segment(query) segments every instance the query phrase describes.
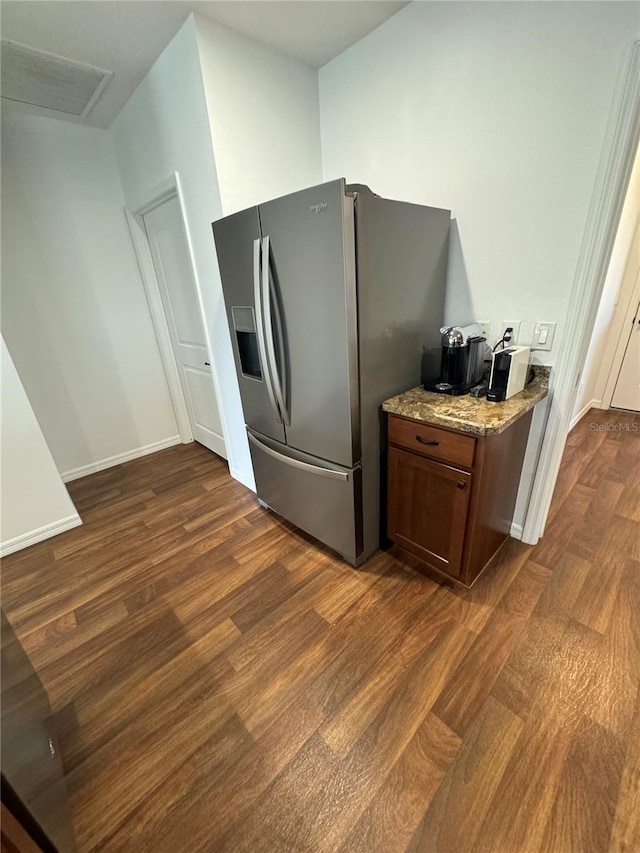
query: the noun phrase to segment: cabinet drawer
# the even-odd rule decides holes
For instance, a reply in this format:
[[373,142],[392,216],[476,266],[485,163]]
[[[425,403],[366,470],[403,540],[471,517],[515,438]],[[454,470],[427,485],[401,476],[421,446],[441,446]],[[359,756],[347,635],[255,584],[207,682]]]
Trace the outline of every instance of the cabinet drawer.
[[433,458],[449,462],[469,468],[473,465],[476,441],[475,437],[452,432],[415,421],[391,415],[389,419],[389,443]]

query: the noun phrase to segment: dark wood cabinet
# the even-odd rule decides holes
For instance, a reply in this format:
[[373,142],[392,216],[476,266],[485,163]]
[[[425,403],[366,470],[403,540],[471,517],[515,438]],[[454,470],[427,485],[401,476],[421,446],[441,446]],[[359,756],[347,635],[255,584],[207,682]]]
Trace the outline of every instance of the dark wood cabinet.
[[1,612],[1,717],[2,801],[17,823],[36,841],[38,846],[26,849],[56,850],[60,853],[71,853],[76,850],[64,772],[56,741],[49,699],[39,677],[5,616]]
[[434,426],[395,415],[388,416],[388,485],[387,530],[389,538],[402,548],[420,558],[426,565],[466,586],[471,586],[509,536],[532,415],[532,409],[499,434],[477,436]]
[[390,491],[389,536],[398,544],[453,576],[458,577],[460,573],[463,547],[469,507],[472,475],[468,473],[404,450],[391,447],[389,451],[389,475]]

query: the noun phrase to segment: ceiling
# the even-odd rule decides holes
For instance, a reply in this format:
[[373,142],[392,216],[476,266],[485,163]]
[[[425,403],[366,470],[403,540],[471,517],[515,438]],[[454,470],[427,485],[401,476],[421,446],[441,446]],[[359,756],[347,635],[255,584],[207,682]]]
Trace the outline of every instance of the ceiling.
[[1,37],[73,60],[114,72],[114,76],[83,123],[107,128],[146,73],[187,17],[193,11],[312,66],[319,68],[377,27],[407,3],[396,0],[210,0],[61,0],[2,0]]

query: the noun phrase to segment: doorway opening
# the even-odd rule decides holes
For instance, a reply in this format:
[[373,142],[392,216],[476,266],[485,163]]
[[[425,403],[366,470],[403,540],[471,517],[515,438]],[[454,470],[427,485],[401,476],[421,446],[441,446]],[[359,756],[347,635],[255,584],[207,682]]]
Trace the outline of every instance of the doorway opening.
[[580,382],[578,394],[570,425],[571,430],[592,409],[640,412],[640,147],[637,152],[614,243],[596,318]]
[[565,320],[571,335],[565,336],[557,365],[552,376],[548,425],[542,443],[522,538],[527,544],[536,544],[543,533],[556,483],[581,376],[583,370],[608,264],[640,136],[640,40],[635,40],[625,51],[615,91],[599,167],[588,213],[584,236]]
[[201,297],[198,286],[187,222],[182,201],[179,179],[177,173],[161,193],[133,213],[126,211],[129,226],[141,273],[182,442],[197,441],[221,457],[227,458],[217,382]]

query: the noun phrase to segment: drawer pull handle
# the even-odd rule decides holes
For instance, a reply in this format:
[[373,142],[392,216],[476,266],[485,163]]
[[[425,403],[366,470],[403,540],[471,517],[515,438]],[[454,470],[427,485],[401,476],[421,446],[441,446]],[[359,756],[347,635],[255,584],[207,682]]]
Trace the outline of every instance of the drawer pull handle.
[[416,440],[420,443],[431,446],[438,446],[440,441],[436,440],[429,440],[425,439],[418,435],[416,435]]
[[464,488],[466,484],[466,481],[462,480],[459,480],[457,483],[457,487],[460,489]]

